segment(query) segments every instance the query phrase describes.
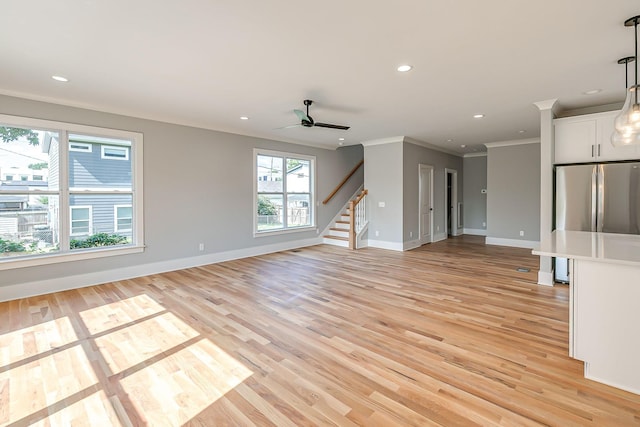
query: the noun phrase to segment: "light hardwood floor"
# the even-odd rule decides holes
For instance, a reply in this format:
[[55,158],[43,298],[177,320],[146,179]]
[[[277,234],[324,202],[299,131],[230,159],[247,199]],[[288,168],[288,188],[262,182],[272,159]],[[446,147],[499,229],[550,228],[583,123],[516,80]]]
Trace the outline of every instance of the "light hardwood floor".
[[[14,301],[0,304],[0,425],[106,425],[297,426],[302,425],[377,426],[572,425],[607,426],[640,425],[640,397],[582,378],[582,363],[568,357],[568,287],[542,287],[535,285],[537,260],[528,250],[483,245],[483,238],[464,236],[403,253],[374,249],[353,250],[323,245]],[[529,273],[516,272],[517,267],[531,268]]]

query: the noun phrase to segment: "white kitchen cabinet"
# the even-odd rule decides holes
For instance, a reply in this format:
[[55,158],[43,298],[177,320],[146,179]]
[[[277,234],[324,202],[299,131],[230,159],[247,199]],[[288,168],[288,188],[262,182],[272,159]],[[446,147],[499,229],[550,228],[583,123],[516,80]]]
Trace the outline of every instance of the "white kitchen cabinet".
[[613,147],[610,138],[614,129],[613,122],[619,111],[609,112],[562,118],[554,120],[555,136],[555,164],[586,163],[600,161],[635,160],[640,159],[640,151],[637,146]]

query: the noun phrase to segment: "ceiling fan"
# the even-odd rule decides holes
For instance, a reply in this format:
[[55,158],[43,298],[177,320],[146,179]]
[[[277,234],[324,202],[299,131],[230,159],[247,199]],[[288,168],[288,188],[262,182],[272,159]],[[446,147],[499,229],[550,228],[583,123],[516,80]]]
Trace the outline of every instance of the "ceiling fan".
[[306,113],[300,110],[296,109],[293,110],[300,120],[301,121],[299,125],[288,126],[285,128],[301,126],[308,127],[321,127],[342,130],[347,130],[351,127],[348,126],[317,122],[309,115],[309,108],[313,101],[308,99],[303,101],[306,108]]

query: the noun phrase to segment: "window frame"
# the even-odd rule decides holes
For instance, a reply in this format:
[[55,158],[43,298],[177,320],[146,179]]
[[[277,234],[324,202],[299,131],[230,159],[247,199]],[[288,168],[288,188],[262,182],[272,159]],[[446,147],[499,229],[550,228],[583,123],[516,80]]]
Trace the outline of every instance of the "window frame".
[[[316,218],[316,211],[317,207],[316,198],[317,191],[316,186],[316,156],[288,152],[284,152],[258,148],[254,148],[253,153],[253,231],[254,237],[271,236],[275,235],[308,231],[317,229]],[[303,226],[288,226],[287,222],[287,194],[308,194],[306,193],[287,193],[287,182],[286,159],[295,159],[309,161],[309,192],[310,224]],[[282,194],[283,198],[283,214],[285,225],[281,228],[265,230],[258,230],[258,216],[257,209],[259,196],[262,194]],[[283,182],[282,192],[278,192],[258,193],[258,156],[263,156],[278,157],[283,159],[282,184]]]
[[[60,250],[54,253],[29,255],[0,259],[0,271],[28,267],[123,255],[145,252],[144,237],[143,172],[143,150],[144,142],[142,133],[62,122],[0,114],[0,125],[54,132],[58,133],[59,143],[59,173],[57,189],[34,189],[27,191],[29,194],[45,196],[58,196],[60,205],[59,215],[60,237]],[[70,196],[79,193],[69,188],[69,151],[69,134],[81,134],[91,137],[120,139],[132,142],[128,151],[131,162],[131,190],[106,191],[110,193],[130,194],[132,199],[132,211],[133,231],[130,244],[71,250],[69,246],[71,228],[70,205]],[[102,193],[98,189],[95,194]]]

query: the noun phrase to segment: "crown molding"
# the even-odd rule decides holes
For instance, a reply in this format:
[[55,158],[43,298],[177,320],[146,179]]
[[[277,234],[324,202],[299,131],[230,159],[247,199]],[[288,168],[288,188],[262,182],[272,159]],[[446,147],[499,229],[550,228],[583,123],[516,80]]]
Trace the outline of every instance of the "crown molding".
[[540,143],[540,138],[530,138],[528,139],[512,140],[487,143],[483,144],[488,148],[494,148],[499,147],[519,145],[532,144]]
[[468,153],[464,154],[463,158],[481,157],[485,157],[489,154],[486,152],[478,152],[474,153]]

